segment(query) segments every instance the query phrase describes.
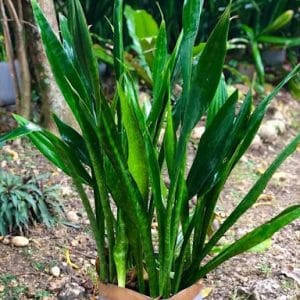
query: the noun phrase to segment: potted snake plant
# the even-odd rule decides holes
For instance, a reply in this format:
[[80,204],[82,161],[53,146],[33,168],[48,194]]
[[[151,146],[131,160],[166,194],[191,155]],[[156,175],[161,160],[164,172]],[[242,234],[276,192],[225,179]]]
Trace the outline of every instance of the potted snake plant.
[[[124,63],[123,28],[123,0],[114,0],[114,66],[116,77],[116,92],[111,102],[104,95],[98,72],[98,65],[94,54],[90,35],[79,0],[69,0],[68,16],[60,18],[61,39],[55,34],[43,14],[36,0],[31,0],[34,13],[55,79],[80,128],[80,133],[54,115],[60,137],[19,116],[15,116],[20,127],[0,137],[0,143],[26,135],[47,159],[71,177],[85,208],[96,244],[98,259],[99,293],[107,299],[148,299],[152,298],[197,299],[202,287],[199,280],[222,263],[271,237],[274,233],[300,216],[300,205],[289,207],[277,216],[246,234],[216,255],[211,254],[213,249],[224,235],[256,201],[279,166],[296,149],[300,139],[300,134],[292,140],[257,181],[251,189],[216,231],[208,235],[218,199],[228,177],[253,140],[270,102],[283,85],[299,71],[299,65],[268,95],[254,109],[252,95],[250,90],[239,108],[237,104],[238,93],[227,96],[222,71],[225,57],[230,18],[230,5],[222,14],[199,56],[193,58],[193,47],[197,35],[203,0],[185,0],[183,7],[183,27],[174,49],[169,53],[165,21],[161,22],[155,46],[154,60],[151,69],[151,107],[147,111],[140,105],[137,82]],[[206,129],[199,142],[190,168],[187,163],[187,149],[192,130],[205,114],[207,118]],[[181,79],[182,91],[179,95],[172,95],[177,78]],[[193,211],[189,210],[190,199],[197,199]],[[93,189],[93,199],[88,198],[87,188]]]

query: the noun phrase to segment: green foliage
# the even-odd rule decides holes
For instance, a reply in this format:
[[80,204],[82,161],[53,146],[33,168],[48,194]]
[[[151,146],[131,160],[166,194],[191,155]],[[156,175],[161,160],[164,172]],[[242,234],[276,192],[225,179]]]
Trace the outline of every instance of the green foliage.
[[4,41],[4,37],[1,33],[1,30],[0,33],[0,61],[5,61],[6,59],[6,55]]
[[57,187],[43,187],[39,181],[33,177],[27,177],[23,178],[6,172],[1,169],[0,174],[0,234],[3,235],[13,232],[24,232],[24,230],[28,229],[28,226],[37,223],[35,222],[42,223],[49,227],[55,223],[55,218],[62,210],[57,198]]
[[17,277],[12,274],[8,273],[5,274],[1,273],[0,278],[0,285],[4,287],[2,291],[0,291],[0,295],[1,299],[7,299],[16,300],[21,298],[26,293],[27,289],[26,285],[21,284],[17,281]]
[[[0,137],[0,143],[26,134],[43,155],[72,178],[88,216],[96,243],[100,264],[99,276],[102,281],[117,282],[122,287],[126,281],[126,274],[129,269],[136,269],[139,291],[154,297],[167,297],[192,284],[225,261],[262,243],[284,226],[300,217],[300,205],[292,206],[223,249],[210,260],[206,259],[224,235],[256,201],[274,173],[287,157],[294,152],[300,141],[300,134],[291,141],[254,185],[216,232],[211,235],[210,226],[219,196],[229,175],[251,143],[272,99],[289,79],[299,72],[300,66],[296,67],[281,83],[252,110],[253,102],[250,90],[239,109],[237,105],[237,91],[228,97],[224,91],[222,73],[226,52],[231,7],[226,8],[195,61],[193,57],[193,48],[197,35],[203,2],[195,0],[185,0],[182,12],[183,29],[172,52],[169,52],[166,24],[163,20],[159,27],[150,71],[153,81],[150,112],[146,113],[139,104],[138,85],[124,64],[123,25],[123,0],[117,0],[114,4],[114,67],[116,72],[117,88],[113,103],[106,100],[99,82],[97,65],[87,25],[78,0],[70,1],[69,17],[61,24],[62,42],[58,39],[45,18],[36,0],[32,0],[34,13],[54,76],[80,128],[81,134],[55,117],[61,137],[56,136],[44,129],[18,116],[19,129]],[[187,148],[192,130],[207,113],[209,117],[206,129],[200,141],[190,169],[187,163]],[[177,77],[182,78],[182,92],[177,96],[172,93]],[[196,196],[197,200],[195,209],[189,212],[189,201]],[[87,194],[88,187],[94,191],[94,207]],[[152,234],[151,226],[154,218],[158,225],[157,233]],[[117,214],[113,214],[113,207],[117,207]],[[167,176],[169,184],[164,183]]]

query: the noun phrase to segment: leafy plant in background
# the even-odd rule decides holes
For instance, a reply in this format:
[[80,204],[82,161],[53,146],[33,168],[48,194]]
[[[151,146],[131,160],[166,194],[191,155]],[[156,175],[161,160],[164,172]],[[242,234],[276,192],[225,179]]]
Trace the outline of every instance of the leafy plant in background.
[[22,177],[11,174],[2,170],[0,173],[0,234],[3,235],[17,231],[22,233],[28,229],[29,225],[37,223],[42,223],[49,227],[55,223],[56,218],[62,211],[61,205],[58,201],[57,192],[57,186],[43,188],[40,182],[33,177]]
[[[128,271],[134,269],[137,275],[137,290],[153,297],[167,297],[192,284],[225,261],[269,239],[274,233],[300,216],[300,205],[289,207],[277,216],[245,235],[209,260],[205,259],[223,236],[256,201],[279,166],[297,147],[300,141],[300,135],[291,141],[254,185],[216,232],[208,234],[216,205],[227,178],[254,138],[270,102],[283,85],[299,71],[299,65],[267,96],[252,110],[253,104],[251,90],[237,110],[237,91],[228,97],[224,90],[224,81],[221,77],[225,57],[229,24],[230,6],[224,11],[195,64],[193,62],[193,48],[197,34],[203,1],[187,0],[183,7],[182,31],[173,51],[169,54],[165,21],[161,23],[156,41],[151,72],[153,83],[151,92],[152,106],[147,114],[139,104],[137,82],[133,81],[124,64],[123,33],[123,4],[121,0],[115,1],[114,12],[114,64],[117,81],[117,89],[113,102],[109,102],[104,96],[99,82],[97,62],[93,52],[91,39],[79,0],[69,1],[68,18],[61,18],[62,43],[60,42],[40,10],[36,0],[32,0],[34,13],[55,78],[81,129],[81,134],[54,116],[61,138],[19,116],[15,116],[20,127],[0,138],[0,142],[26,135],[49,160],[72,178],[87,213],[95,240],[100,261],[99,277],[101,281],[115,283],[124,288]],[[207,111],[209,117],[205,131],[198,145],[191,167],[187,168],[187,148],[191,132]],[[182,93],[177,97],[175,106],[170,105],[175,75],[175,65],[182,78]],[[87,187],[94,191],[94,210],[87,193]],[[189,200],[197,198],[196,207],[189,212]],[[158,224],[157,233],[152,234],[151,226],[154,218]],[[159,136],[163,136],[163,143],[159,142]],[[169,184],[164,184],[167,176]]]
[[0,37],[0,61],[5,61],[6,57],[4,43],[4,38],[1,34]]
[[293,10],[287,10],[280,15],[273,21],[263,28],[257,28],[259,29],[251,28],[244,24],[242,27],[246,33],[249,40],[249,44],[252,50],[252,54],[255,64],[258,77],[258,83],[263,86],[265,79],[265,75],[264,66],[261,55],[261,52],[259,48],[259,43],[261,43],[280,46],[283,49],[289,47],[294,47],[300,45],[300,38],[296,37],[284,37],[271,35],[275,32],[279,30],[289,23],[293,16]]

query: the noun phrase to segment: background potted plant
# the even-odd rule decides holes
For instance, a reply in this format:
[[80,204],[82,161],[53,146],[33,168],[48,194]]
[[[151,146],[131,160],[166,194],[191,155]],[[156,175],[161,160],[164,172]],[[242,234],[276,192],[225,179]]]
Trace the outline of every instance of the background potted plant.
[[[283,85],[299,71],[299,65],[267,96],[252,110],[253,104],[251,90],[237,110],[237,91],[228,97],[224,89],[225,80],[221,77],[225,57],[230,13],[230,6],[225,10],[195,63],[192,58],[203,2],[196,0],[186,0],[183,7],[183,29],[173,50],[169,54],[165,22],[161,22],[156,42],[151,74],[153,82],[151,109],[146,111],[139,105],[137,83],[127,71],[124,64],[123,33],[123,1],[115,0],[114,15],[114,65],[117,81],[114,99],[111,103],[105,98],[99,81],[98,66],[93,50],[90,36],[79,0],[70,1],[69,15],[60,19],[62,41],[55,35],[35,0],[31,0],[34,12],[54,76],[80,128],[81,134],[54,116],[59,133],[59,137],[19,116],[15,116],[20,127],[0,138],[0,143],[26,134],[43,155],[72,178],[87,213],[95,240],[99,259],[99,293],[111,299],[142,299],[162,297],[167,298],[175,295],[173,299],[194,299],[202,288],[197,281],[225,261],[251,248],[269,238],[277,231],[300,216],[300,205],[293,206],[245,235],[209,260],[211,252],[221,238],[256,201],[279,166],[297,147],[300,141],[300,135],[293,139],[258,180],[216,232],[208,236],[216,205],[227,178],[254,138],[270,102]],[[187,167],[187,147],[192,130],[207,112],[206,129],[199,143],[190,168]],[[182,93],[176,98],[175,106],[171,101],[172,92],[178,74],[182,81]],[[136,274],[136,283],[134,287],[140,294],[124,289],[129,275]],[[193,198],[197,199],[195,208],[189,212],[189,201]],[[88,199],[87,188],[93,189],[93,199]],[[154,219],[157,227],[154,233],[151,229]],[[163,136],[163,142],[159,142],[159,136]],[[167,176],[170,184],[164,183]]]

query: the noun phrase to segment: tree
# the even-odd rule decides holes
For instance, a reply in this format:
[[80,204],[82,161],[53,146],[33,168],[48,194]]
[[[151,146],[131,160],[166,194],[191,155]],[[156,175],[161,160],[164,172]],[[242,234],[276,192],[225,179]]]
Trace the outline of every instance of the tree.
[[[25,33],[24,30],[22,1],[19,0],[12,2],[12,0],[0,0],[0,12],[5,40],[5,46],[13,80],[16,92],[16,104],[18,113],[26,118],[30,118],[31,106],[31,79],[26,51]],[[15,41],[16,57],[19,64],[20,74],[20,78],[18,78],[16,69],[15,58],[11,36],[11,31],[7,21],[12,21],[13,36]],[[9,18],[8,20],[7,12],[8,12]]]

